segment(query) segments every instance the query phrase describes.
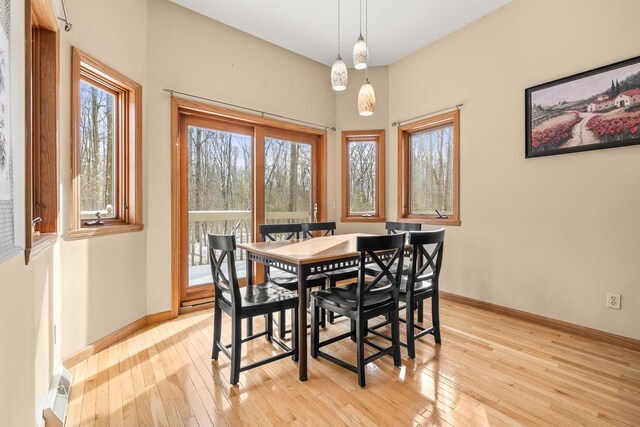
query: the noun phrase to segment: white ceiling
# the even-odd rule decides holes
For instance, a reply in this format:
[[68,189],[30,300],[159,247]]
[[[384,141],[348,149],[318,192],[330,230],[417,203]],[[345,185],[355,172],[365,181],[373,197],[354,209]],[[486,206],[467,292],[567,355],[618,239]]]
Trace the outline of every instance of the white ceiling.
[[[326,65],[332,65],[337,53],[337,0],[170,0],[178,4],[245,32]],[[512,0],[369,0],[369,37],[370,65],[375,66],[390,64],[450,33],[509,3]],[[352,66],[352,48],[359,34],[359,0],[341,0],[341,54],[348,67]],[[365,1],[363,0],[363,17]]]

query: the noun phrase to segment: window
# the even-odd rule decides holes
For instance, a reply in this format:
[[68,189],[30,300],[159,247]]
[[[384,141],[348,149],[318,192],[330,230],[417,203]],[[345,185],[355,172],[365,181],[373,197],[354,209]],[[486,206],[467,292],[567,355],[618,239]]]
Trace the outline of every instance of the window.
[[86,237],[96,235],[142,230],[141,169],[141,109],[142,89],[140,85],[80,51],[73,48],[73,59],[72,113],[73,121],[73,154],[72,165],[73,205],[70,237]]
[[342,213],[341,220],[347,222],[382,222],[386,221],[384,209],[385,205],[384,188],[385,179],[384,160],[385,155],[384,148],[384,130],[372,130],[368,131],[342,131]]
[[57,20],[53,8],[43,7],[44,0],[34,0],[25,7],[26,18],[25,33],[26,48],[25,73],[25,213],[25,260],[26,264],[55,243],[57,239],[58,201],[58,140],[59,90],[59,41]]
[[459,204],[459,111],[455,111],[405,125],[399,128],[398,144],[399,154],[398,220],[446,225],[460,225]]

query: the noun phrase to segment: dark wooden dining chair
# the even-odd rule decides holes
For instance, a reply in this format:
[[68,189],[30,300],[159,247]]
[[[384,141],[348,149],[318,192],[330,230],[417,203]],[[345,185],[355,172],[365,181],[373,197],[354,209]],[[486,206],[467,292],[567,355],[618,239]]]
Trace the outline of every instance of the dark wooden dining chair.
[[[302,224],[263,224],[259,225],[259,232],[263,242],[282,240],[289,240],[301,238],[303,233]],[[265,266],[265,273],[268,281],[291,291],[297,291],[298,287],[298,282],[297,275],[285,270],[286,266],[283,265],[282,268],[278,268],[278,263],[271,266]],[[319,287],[324,288],[326,285],[326,277],[319,274],[308,276],[307,283],[307,288]],[[281,311],[277,324],[280,338],[284,339],[286,335],[292,331],[286,329],[286,319],[285,312]],[[325,326],[323,321],[323,327]]]
[[[408,243],[408,241],[410,232],[416,231],[420,231],[422,227],[422,223],[399,222],[387,221],[385,224],[386,233],[394,235],[399,234],[405,234]],[[367,274],[374,275],[379,272],[379,268],[375,265],[367,266]],[[406,276],[409,272],[411,261],[411,255],[404,264],[403,274]],[[422,306],[418,306],[418,321],[422,323],[424,316],[424,310]]]
[[[433,335],[436,343],[440,345],[441,341],[439,311],[439,279],[443,258],[445,229],[427,231],[411,232],[409,239],[413,255],[410,266],[410,275],[403,276],[400,288],[400,301],[405,303],[404,307],[399,307],[399,310],[405,309],[405,319],[399,319],[406,324],[406,336],[407,342],[400,344],[407,347],[408,356],[413,359],[415,355],[415,340],[428,334]],[[421,307],[425,299],[431,298],[432,306],[432,326],[428,328],[415,324],[414,317],[416,306]],[[390,322],[386,321],[370,328],[371,333],[391,340],[391,337],[381,334],[376,330]]]
[[302,238],[310,238],[317,237],[312,233],[316,232],[319,236],[318,237],[332,236],[335,235],[336,226],[336,222],[317,222],[313,223],[301,223],[302,231]]
[[[322,222],[318,223],[302,223],[303,238],[314,238],[313,232],[317,232],[322,237],[335,235],[336,223],[334,222]],[[353,279],[357,277],[359,271],[358,267],[347,267],[345,268],[331,272],[323,273],[327,280],[329,287],[335,287],[338,282]],[[323,321],[322,326],[326,327],[326,319],[329,323],[333,324],[340,315],[330,312],[326,313],[322,309],[321,314]]]
[[[209,250],[209,256],[215,290],[212,359],[217,360],[220,350],[231,360],[230,384],[234,385],[238,383],[241,372],[290,356],[294,361],[298,361],[298,334],[294,331],[297,326],[298,306],[298,299],[297,295],[281,287],[268,283],[239,287],[236,270],[234,253],[236,249],[235,235],[218,235],[208,234]],[[280,347],[284,352],[241,367],[241,351],[242,343],[255,339],[262,336],[266,336],[268,340]],[[291,348],[274,337],[272,332],[272,313],[291,310],[294,317],[293,326],[294,330]],[[266,316],[265,331],[242,338],[241,319],[249,319],[257,316]],[[221,342],[222,320],[222,311],[230,316],[232,325],[231,344],[226,345]],[[227,272],[223,271],[225,264]]]
[[[405,244],[405,235],[390,235],[388,236],[361,236],[357,238],[356,248],[359,253],[359,271],[356,283],[345,286],[340,286],[312,292],[312,308],[311,355],[314,358],[320,357],[358,374],[358,385],[365,387],[365,365],[387,355],[393,355],[395,367],[401,365],[400,355],[398,301]],[[352,322],[351,331],[320,342],[320,321],[319,316],[321,308],[350,318]],[[391,326],[391,347],[385,348],[366,339],[368,320],[381,315],[388,315]],[[324,352],[321,348],[346,338],[354,338],[357,346],[357,365],[353,365]],[[369,260],[379,266],[381,272],[370,281],[365,271],[365,264]],[[378,351],[374,354],[365,358],[364,348],[365,344]]]

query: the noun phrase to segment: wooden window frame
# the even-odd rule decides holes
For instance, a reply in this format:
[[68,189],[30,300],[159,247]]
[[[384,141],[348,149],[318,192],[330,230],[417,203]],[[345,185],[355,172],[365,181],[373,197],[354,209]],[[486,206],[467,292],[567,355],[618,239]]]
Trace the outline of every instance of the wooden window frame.
[[[385,130],[364,130],[362,131],[342,131],[342,172],[341,222],[386,222],[385,211]],[[373,142],[376,144],[376,208],[374,214],[370,216],[357,215],[350,213],[349,174],[350,174],[348,147],[350,143],[367,142]]]
[[[457,226],[461,225],[460,214],[460,195],[459,191],[460,185],[460,141],[459,110],[449,112],[400,126],[398,130],[398,221],[423,223],[425,224]],[[454,133],[453,193],[453,214],[446,219],[440,218],[436,215],[419,215],[410,213],[410,176],[409,153],[409,138],[412,133],[436,128],[447,125],[452,125]]]
[[59,101],[59,31],[55,8],[51,0],[25,0],[25,202],[25,264],[29,264],[37,256],[56,243],[58,236],[58,155]]
[[[143,230],[142,215],[142,86],[73,46],[72,51],[72,178],[70,239],[139,231]],[[116,129],[114,141],[115,145],[115,187],[116,213],[115,218],[103,219],[105,225],[87,226],[88,219],[82,219],[80,211],[80,140],[80,84],[81,80],[115,95],[115,123]]]

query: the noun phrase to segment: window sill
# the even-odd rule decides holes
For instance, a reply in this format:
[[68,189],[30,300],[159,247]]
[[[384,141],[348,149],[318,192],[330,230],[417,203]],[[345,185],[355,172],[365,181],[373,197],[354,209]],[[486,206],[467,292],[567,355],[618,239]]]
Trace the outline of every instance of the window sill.
[[407,222],[425,224],[439,225],[454,226],[461,226],[461,221],[456,218],[452,218],[442,219],[435,217],[404,217],[396,219],[399,222]]
[[344,216],[340,218],[341,222],[370,222],[374,223],[381,222],[386,222],[386,217],[376,216],[365,217],[361,216],[350,216],[344,217]]
[[142,231],[144,227],[142,224],[127,224],[123,225],[107,225],[88,227],[81,227],[83,228],[69,230],[69,239],[77,239],[108,235]]
[[25,249],[25,265],[27,265],[37,257],[41,254],[45,252],[48,248],[52,247],[56,244],[58,237],[58,233],[43,233],[38,236],[32,236],[32,247]]

